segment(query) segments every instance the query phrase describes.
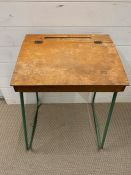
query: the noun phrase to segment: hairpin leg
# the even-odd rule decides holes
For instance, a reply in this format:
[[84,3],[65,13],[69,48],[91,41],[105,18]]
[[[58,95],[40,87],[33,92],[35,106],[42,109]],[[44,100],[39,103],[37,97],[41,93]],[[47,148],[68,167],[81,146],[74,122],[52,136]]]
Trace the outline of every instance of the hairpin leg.
[[27,129],[26,118],[25,108],[24,99],[23,92],[20,92],[20,99],[21,105],[22,119],[23,126],[24,132],[25,143],[26,149],[27,150],[31,149],[32,147],[33,140],[35,132],[37,122],[38,112],[39,108],[41,104],[39,102],[38,92],[36,92],[36,100],[37,102],[35,115],[33,121],[32,129],[30,139],[28,139]]
[[103,135],[102,138],[102,140],[101,140],[99,128],[99,125],[95,110],[95,106],[94,102],[95,102],[96,93],[95,91],[93,96],[92,103],[92,109],[94,121],[96,134],[97,140],[98,149],[102,149],[103,148],[107,133],[109,126],[113,111],[117,95],[117,92],[114,92],[112,99],[112,100],[109,111],[106,122]]

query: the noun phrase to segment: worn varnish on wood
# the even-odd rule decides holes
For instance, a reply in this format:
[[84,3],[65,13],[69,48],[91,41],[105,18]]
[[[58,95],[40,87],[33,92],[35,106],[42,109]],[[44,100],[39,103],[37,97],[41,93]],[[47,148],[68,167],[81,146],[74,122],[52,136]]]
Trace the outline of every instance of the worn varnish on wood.
[[43,92],[88,92],[92,91],[101,92],[116,92],[123,91],[128,84],[128,80],[125,72],[121,63],[120,58],[112,41],[109,35],[35,35],[26,35],[22,45],[11,81],[11,87],[12,85],[16,91],[21,92],[32,92],[36,91]]

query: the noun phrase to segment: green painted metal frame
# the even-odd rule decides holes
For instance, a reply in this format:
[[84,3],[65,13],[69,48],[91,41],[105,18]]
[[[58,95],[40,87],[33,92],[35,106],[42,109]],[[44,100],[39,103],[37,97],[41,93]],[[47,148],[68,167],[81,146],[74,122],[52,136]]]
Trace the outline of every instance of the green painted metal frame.
[[112,115],[116,99],[117,95],[117,92],[114,92],[112,99],[111,105],[110,106],[109,111],[105,125],[104,132],[103,131],[102,141],[101,139],[99,125],[97,117],[95,110],[95,101],[96,93],[95,91],[92,99],[92,103],[91,103],[93,115],[95,127],[97,142],[98,149],[103,149],[103,148],[105,141],[108,130]]
[[[112,99],[112,100],[109,111],[105,126],[103,136],[101,141],[101,139],[99,125],[97,117],[95,110],[95,101],[96,93],[95,91],[92,99],[92,103],[91,103],[93,115],[95,127],[97,141],[98,149],[102,149],[103,148],[106,137],[108,130],[109,126],[113,111],[117,95],[117,92],[114,92]],[[22,119],[24,132],[25,144],[26,150],[32,149],[32,145],[34,136],[37,123],[38,113],[39,108],[41,104],[40,103],[39,99],[38,92],[36,92],[36,110],[35,115],[33,121],[32,129],[30,138],[28,139],[27,129],[26,118],[25,106],[24,101],[24,97],[23,92],[20,92],[21,112],[22,110]]]
[[41,104],[40,105],[39,99],[38,92],[36,92],[36,103],[37,101],[36,105],[36,109],[33,121],[32,129],[30,139],[28,139],[27,129],[26,118],[25,106],[24,101],[24,97],[23,92],[20,92],[21,109],[22,113],[22,119],[24,132],[25,144],[26,150],[32,149],[32,145],[34,136],[37,123],[38,113],[39,108]]

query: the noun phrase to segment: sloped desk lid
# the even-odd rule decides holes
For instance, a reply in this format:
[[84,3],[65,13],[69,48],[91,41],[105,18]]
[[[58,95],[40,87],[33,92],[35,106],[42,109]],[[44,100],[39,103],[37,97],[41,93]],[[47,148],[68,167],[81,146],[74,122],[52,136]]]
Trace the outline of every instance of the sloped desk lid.
[[11,81],[11,86],[15,86],[14,87],[16,91],[58,91],[100,91],[123,91],[128,84],[128,80],[119,56],[115,47],[109,35],[43,35],[31,35],[26,35],[21,48]]

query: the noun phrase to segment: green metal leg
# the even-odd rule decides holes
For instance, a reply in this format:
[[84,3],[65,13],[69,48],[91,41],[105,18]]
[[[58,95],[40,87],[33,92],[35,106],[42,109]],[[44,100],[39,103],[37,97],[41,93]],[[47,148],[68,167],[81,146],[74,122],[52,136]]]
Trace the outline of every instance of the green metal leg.
[[37,102],[35,115],[33,121],[32,129],[30,139],[28,139],[27,129],[26,120],[26,115],[25,110],[24,99],[23,92],[20,92],[20,100],[21,104],[22,118],[24,132],[25,142],[26,150],[28,150],[32,148],[32,145],[34,136],[37,123],[38,113],[39,108],[41,104],[39,102],[38,92],[36,92],[36,100]]
[[94,121],[96,134],[97,140],[98,149],[103,149],[104,144],[106,137],[110,122],[112,116],[113,110],[115,103],[117,95],[117,92],[114,92],[112,99],[112,100],[109,111],[105,126],[103,135],[102,140],[101,140],[99,128],[99,125],[95,110],[95,103],[94,105],[95,101],[96,93],[95,91],[93,96],[92,103],[92,109]]

